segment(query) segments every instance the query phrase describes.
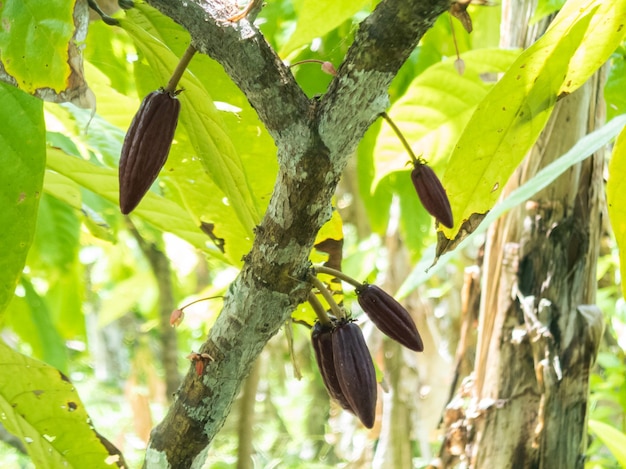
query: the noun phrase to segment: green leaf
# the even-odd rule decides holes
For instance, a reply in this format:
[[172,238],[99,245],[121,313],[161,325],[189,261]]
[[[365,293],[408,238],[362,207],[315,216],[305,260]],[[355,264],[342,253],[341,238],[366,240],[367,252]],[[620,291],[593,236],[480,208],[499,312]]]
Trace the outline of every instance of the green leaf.
[[52,367],[48,365],[20,354],[0,341],[0,422],[8,431],[21,439],[36,467],[56,469],[72,467],[77,468],[113,468],[118,457],[107,450],[104,445],[104,439],[94,430],[86,411],[73,385],[68,378]]
[[0,197],[0,244],[2,251],[0,258],[0,313],[4,309],[12,297],[34,235],[38,204],[42,188],[45,163],[45,138],[42,102],[11,86],[0,83],[0,118],[3,128],[0,138]]
[[[612,25],[624,7],[625,1],[605,3],[590,0],[568,2],[544,35],[520,56],[477,108],[458,141],[451,156],[442,181],[450,199],[455,222],[454,228],[450,230],[442,227],[447,238],[454,238],[463,222],[469,219],[473,213],[484,214],[492,207],[511,174],[534,143],[544,127],[558,97],[575,90],[596,69],[580,64],[582,71],[573,70],[571,58],[587,57],[594,66],[598,64],[597,58],[591,59],[584,50],[588,48],[602,54],[616,47],[626,30],[616,33],[614,28],[599,29],[597,24],[605,18],[595,14],[603,11],[608,15],[607,22]],[[606,5],[614,5],[615,11],[608,12]]]
[[[458,245],[457,251],[461,251],[466,246],[473,241],[474,236],[483,232],[498,218],[512,208],[527,200],[538,192],[544,189],[573,165],[582,161],[606,145],[621,132],[626,123],[626,114],[617,117],[599,129],[585,136],[566,153],[540,171],[531,179],[510,193],[508,197],[493,208],[486,216],[483,221],[475,231]],[[429,254],[425,254],[421,262],[415,268],[400,287],[397,293],[398,298],[402,298],[428,279],[447,263],[457,253],[451,250],[439,258],[435,267],[430,266],[435,256],[434,246]],[[607,192],[610,190],[607,183]],[[626,171],[626,160],[624,163]],[[626,234],[626,223],[624,229]],[[620,174],[620,170],[615,172]]]
[[588,422],[589,429],[601,440],[611,452],[620,465],[622,467],[626,467],[626,435],[615,428],[605,423],[591,419]]
[[76,214],[75,209],[59,199],[44,193],[40,201],[36,231],[29,258],[29,266],[40,265],[45,269],[53,267],[64,272],[76,260],[79,244],[80,222]]
[[[198,227],[189,217],[186,211],[179,205],[154,193],[149,191],[144,199],[134,213],[160,230],[174,234],[198,248],[218,258],[223,259],[221,254],[208,245],[208,237],[203,234]],[[70,156],[56,148],[48,148],[48,167],[111,202],[117,204],[119,191],[117,171],[99,166],[74,156]]]
[[104,298],[98,316],[98,326],[102,328],[133,310],[138,303],[154,303],[156,287],[153,275],[148,271],[142,271],[124,280],[116,282],[115,287]]
[[16,296],[7,309],[10,315],[8,322],[21,339],[32,347],[33,355],[64,372],[67,372],[67,351],[64,342],[54,324],[46,299],[38,294],[28,278],[23,277],[21,283],[23,291],[23,304],[20,300],[22,296]]
[[[606,189],[607,195],[608,214],[619,249],[620,265],[620,270],[622,279],[626,279],[626,172],[626,130],[622,130],[615,143],[609,165],[609,176]],[[623,297],[626,298],[626,281],[622,281],[621,284]],[[615,118],[612,122],[619,118]]]
[[563,7],[567,0],[538,0],[537,5],[529,24],[533,24],[544,18],[549,15],[556,12]]
[[4,0],[0,5],[0,59],[7,73],[14,78],[21,89],[31,94],[39,88],[51,88],[58,93],[66,89],[71,70],[69,63],[69,44],[74,33],[73,11],[75,2],[64,0]]
[[[251,189],[243,163],[230,138],[220,114],[208,93],[196,77],[187,72],[181,80],[180,86],[186,90],[180,95],[181,105],[180,121],[186,130],[186,134],[196,153],[203,163],[205,169],[219,188],[225,193],[228,202],[233,208],[239,221],[251,237],[253,227],[259,222],[261,215],[259,204]],[[138,47],[147,58],[154,72],[162,83],[166,83],[178,62],[178,58],[162,43],[132,22],[127,20],[121,20],[121,25],[134,39]]]
[[607,119],[611,119],[617,115],[626,112],[626,93],[623,92],[626,90],[626,59],[625,55],[626,51],[622,49],[621,54],[614,54],[611,63],[610,69],[608,73],[607,80],[604,86],[604,95],[607,107]]
[[[519,55],[519,50],[480,49],[463,53],[462,58],[465,63],[465,72],[460,76],[454,65],[454,60],[450,59],[430,67],[411,82],[405,94],[387,111],[393,121],[400,129],[417,156],[422,155],[432,166],[446,159],[478,104],[493,86],[482,79],[480,74],[505,72]],[[390,126],[385,121],[377,138],[374,151],[375,169],[374,187],[385,177],[393,172],[407,169],[407,163],[411,161],[401,142]]]
[[298,16],[297,28],[287,43],[280,52],[280,56],[285,56],[296,49],[311,42],[315,38],[323,36],[340,25],[360,11],[364,6],[370,4],[370,0],[301,0],[294,5]]
[[569,31],[569,18],[576,18],[581,22],[585,22],[585,15],[591,15],[591,21],[585,29],[581,44],[570,58],[563,83],[558,92],[559,98],[574,91],[584,84],[610,57],[626,36],[626,0],[608,2],[600,0],[580,0],[567,2],[555,19],[555,28],[560,28],[562,23],[564,27],[565,40],[575,31]]

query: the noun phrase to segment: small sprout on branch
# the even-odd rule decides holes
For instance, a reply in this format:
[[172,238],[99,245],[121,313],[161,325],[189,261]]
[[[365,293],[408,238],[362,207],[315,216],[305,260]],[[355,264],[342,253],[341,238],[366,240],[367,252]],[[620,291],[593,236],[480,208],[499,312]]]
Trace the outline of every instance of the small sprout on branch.
[[203,298],[197,299],[183,306],[172,311],[170,318],[170,324],[172,327],[176,327],[181,324],[184,318],[184,309],[190,306],[199,302],[219,298],[223,298],[222,294],[221,295],[214,296]]

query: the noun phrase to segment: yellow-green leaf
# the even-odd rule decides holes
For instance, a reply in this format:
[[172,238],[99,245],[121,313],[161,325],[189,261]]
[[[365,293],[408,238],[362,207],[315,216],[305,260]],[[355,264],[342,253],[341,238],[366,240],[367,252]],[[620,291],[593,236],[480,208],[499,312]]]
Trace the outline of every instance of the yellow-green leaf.
[[[216,184],[225,194],[228,202],[233,208],[241,224],[251,237],[253,227],[260,221],[261,215],[258,202],[251,190],[242,161],[230,139],[221,117],[210,96],[201,83],[191,73],[186,73],[181,80],[180,85],[185,90],[179,97],[181,104],[180,120],[193,147],[207,172]],[[134,39],[138,47],[147,58],[153,70],[165,85],[179,60],[166,45],[129,20],[120,20],[122,26]]]
[[361,10],[361,8],[370,2],[366,0],[302,0],[297,2],[295,7],[298,13],[299,20],[295,30],[286,44],[281,51],[281,55],[286,55],[298,48],[309,43],[315,38],[323,36],[338,26]]
[[[615,143],[609,166],[609,175],[606,188],[609,219],[619,248],[620,268],[622,279],[626,279],[626,130],[622,130]],[[626,299],[626,282],[622,281],[622,293]]]
[[0,341],[0,422],[8,431],[21,439],[36,467],[55,469],[68,468],[89,468],[96,469],[117,467],[115,463],[120,456],[107,449],[101,436],[93,429],[88,415],[73,385],[68,378],[51,366],[25,356],[9,348],[4,342]]
[[[558,97],[575,90],[597,67],[598,63],[595,59],[580,72],[574,72],[570,58],[587,57],[586,49],[594,50],[601,55],[615,49],[626,33],[626,28],[615,28],[615,22],[623,16],[625,1],[607,2],[606,6],[599,0],[571,1],[559,14],[546,33],[520,56],[477,108],[460,138],[451,156],[442,181],[451,202],[455,225],[452,229],[442,229],[447,238],[455,238],[462,223],[475,213],[483,214],[490,210],[510,176],[536,140],[546,123]],[[607,28],[598,27],[598,21],[606,22]]]
[[45,164],[45,134],[42,102],[11,86],[0,82],[0,120],[2,127],[0,134],[0,227],[0,245],[2,252],[0,256],[0,312],[2,312],[12,297],[34,235],[39,201],[42,187]]
[[605,445],[611,452],[622,468],[626,467],[626,435],[615,428],[605,423],[592,419],[587,423],[590,429]]

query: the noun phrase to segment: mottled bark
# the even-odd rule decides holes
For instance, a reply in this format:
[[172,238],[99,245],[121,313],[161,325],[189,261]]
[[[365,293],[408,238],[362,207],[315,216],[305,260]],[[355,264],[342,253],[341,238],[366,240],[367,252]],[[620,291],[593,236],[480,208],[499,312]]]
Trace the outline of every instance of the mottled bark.
[[273,195],[263,220],[256,230],[256,238],[241,273],[229,289],[224,302],[224,307],[201,350],[216,359],[208,362],[201,376],[191,369],[178,392],[177,399],[164,420],[153,432],[144,467],[199,467],[203,461],[202,452],[222,426],[241,384],[264,345],[278,330],[298,304],[305,300],[310,287],[304,281],[308,267],[308,256],[318,231],[331,215],[331,198],[346,163],[367,128],[388,105],[387,89],[392,79],[424,33],[449,5],[446,0],[412,1],[384,0],[360,26],[355,40],[328,91],[320,100],[307,98],[288,69],[254,26],[246,20],[233,24],[221,20],[234,12],[233,5],[214,1],[192,1],[148,0],[151,4],[184,26],[191,33],[193,45],[219,62],[245,94],[274,139],[278,149],[279,172]]

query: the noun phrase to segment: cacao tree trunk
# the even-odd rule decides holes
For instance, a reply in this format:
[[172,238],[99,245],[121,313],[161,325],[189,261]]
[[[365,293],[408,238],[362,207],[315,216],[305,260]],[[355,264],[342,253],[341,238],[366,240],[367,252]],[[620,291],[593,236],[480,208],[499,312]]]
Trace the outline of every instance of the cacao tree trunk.
[[152,432],[144,467],[202,467],[207,446],[222,426],[242,383],[265,344],[276,333],[299,303],[305,301],[311,287],[306,282],[309,265],[308,259],[317,233],[332,214],[331,199],[345,165],[369,126],[389,106],[388,87],[401,66],[437,17],[449,8],[448,1],[388,0],[382,3],[361,23],[344,61],[325,95],[319,99],[309,99],[295,81],[288,68],[271,48],[254,25],[245,19],[234,26],[224,19],[237,11],[233,4],[220,1],[185,0],[181,1],[149,0],[150,4],[185,27],[190,33],[195,48],[217,60],[248,99],[277,145],[279,173],[267,211],[256,230],[254,243],[240,274],[230,287],[224,301],[224,307],[199,352],[213,356],[199,377],[192,369],[188,372],[166,417]]

